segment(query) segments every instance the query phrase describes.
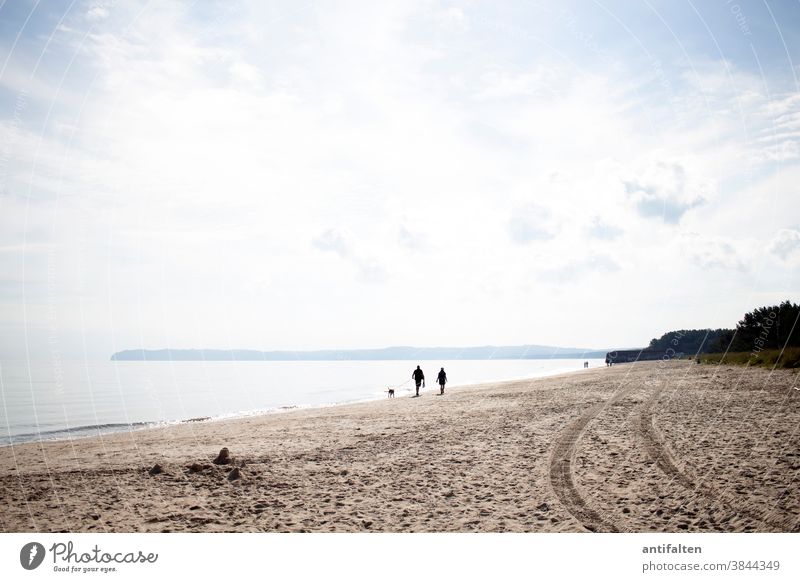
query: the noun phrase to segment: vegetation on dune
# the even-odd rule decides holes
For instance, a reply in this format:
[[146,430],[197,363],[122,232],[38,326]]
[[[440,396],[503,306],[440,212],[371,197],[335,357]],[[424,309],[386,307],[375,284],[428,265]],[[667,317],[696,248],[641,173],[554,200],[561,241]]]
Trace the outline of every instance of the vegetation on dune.
[[781,350],[763,350],[755,355],[750,352],[731,352],[725,353],[703,354],[699,356],[700,362],[704,364],[732,364],[756,366],[761,366],[773,368],[796,369],[800,368],[800,348],[787,348],[781,352]]

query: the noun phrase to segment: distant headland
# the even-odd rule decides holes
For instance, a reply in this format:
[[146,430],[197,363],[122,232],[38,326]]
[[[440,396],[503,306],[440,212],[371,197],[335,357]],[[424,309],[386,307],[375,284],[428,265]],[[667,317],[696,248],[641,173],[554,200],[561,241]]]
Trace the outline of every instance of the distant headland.
[[572,348],[538,345],[517,346],[434,347],[421,347],[401,346],[373,349],[320,350],[310,351],[264,351],[240,349],[221,350],[217,349],[136,349],[115,352],[110,359],[114,361],[299,361],[396,360],[472,360],[517,359],[584,358],[604,358],[608,350]]

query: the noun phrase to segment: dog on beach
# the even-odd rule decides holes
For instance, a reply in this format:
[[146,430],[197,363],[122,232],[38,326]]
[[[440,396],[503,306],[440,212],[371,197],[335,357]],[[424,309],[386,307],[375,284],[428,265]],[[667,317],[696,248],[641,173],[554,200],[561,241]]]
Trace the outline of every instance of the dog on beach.
[[393,388],[389,388],[388,391],[388,397],[390,398],[394,398],[395,396],[395,391]]

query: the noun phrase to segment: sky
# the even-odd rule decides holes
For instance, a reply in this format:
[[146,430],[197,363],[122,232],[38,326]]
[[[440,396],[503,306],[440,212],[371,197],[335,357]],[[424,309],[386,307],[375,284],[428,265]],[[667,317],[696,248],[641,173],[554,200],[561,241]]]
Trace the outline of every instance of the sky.
[[117,350],[140,347],[290,349],[541,344],[602,349],[639,346],[672,329],[731,327],[750,308],[800,298],[800,2],[682,1],[443,2],[432,0],[385,2],[169,2],[0,0],[0,359],[105,358]]

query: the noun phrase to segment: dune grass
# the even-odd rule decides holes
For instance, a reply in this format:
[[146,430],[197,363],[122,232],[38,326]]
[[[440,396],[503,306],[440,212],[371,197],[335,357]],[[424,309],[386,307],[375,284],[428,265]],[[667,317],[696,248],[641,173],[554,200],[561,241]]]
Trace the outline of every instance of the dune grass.
[[745,352],[737,352],[724,354],[720,353],[714,354],[703,354],[699,356],[700,362],[706,364],[729,364],[759,366],[772,368],[795,369],[800,369],[800,348],[796,347],[791,347],[784,350],[764,350],[756,354]]

